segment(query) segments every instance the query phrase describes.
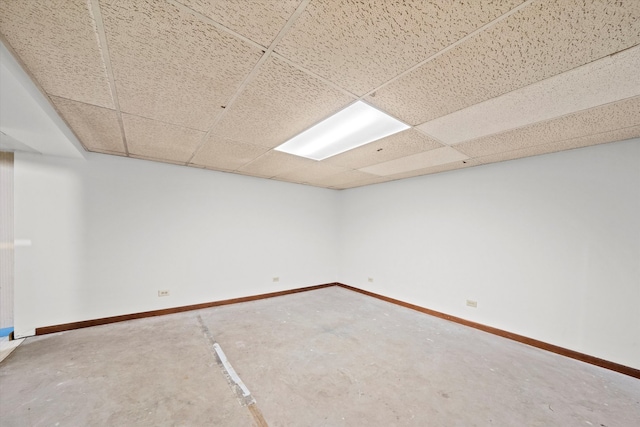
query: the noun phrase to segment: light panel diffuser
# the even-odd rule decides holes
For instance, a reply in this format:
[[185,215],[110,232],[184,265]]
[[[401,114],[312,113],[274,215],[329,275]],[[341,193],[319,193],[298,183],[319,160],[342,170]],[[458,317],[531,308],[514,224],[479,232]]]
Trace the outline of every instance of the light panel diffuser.
[[372,142],[409,128],[406,124],[359,100],[353,104],[280,145],[275,150],[319,161]]

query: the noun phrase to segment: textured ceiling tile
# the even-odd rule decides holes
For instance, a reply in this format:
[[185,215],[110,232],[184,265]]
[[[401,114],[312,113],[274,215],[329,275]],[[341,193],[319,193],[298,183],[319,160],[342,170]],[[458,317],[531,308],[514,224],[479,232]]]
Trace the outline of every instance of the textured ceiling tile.
[[420,129],[447,144],[454,144],[561,116],[634,96],[640,95],[640,45],[615,55],[606,57],[550,78],[455,112],[420,125]]
[[149,156],[138,155],[134,154],[130,154],[129,157],[142,160],[147,160],[157,162],[172,164],[182,166],[186,165],[185,164],[185,162],[166,159]]
[[260,51],[200,20],[191,14],[168,3],[151,0],[122,1],[102,0],[101,5],[121,109],[125,112],[201,130],[208,130],[214,120],[262,55]]
[[523,2],[522,0],[497,1],[480,0],[445,2],[428,2],[417,0],[371,2],[363,1],[320,0],[310,2],[289,32],[276,48],[276,52],[355,94],[362,95],[390,79]]
[[213,130],[214,134],[219,137],[272,148],[278,145],[341,109],[351,102],[350,98],[319,80],[306,74],[278,59],[272,57],[263,66],[256,78],[251,82],[228,110]]
[[268,148],[261,146],[237,142],[210,136],[204,146],[200,149],[192,160],[192,164],[205,166],[208,168],[230,170],[234,170],[250,162],[266,152]]
[[436,149],[393,160],[359,169],[364,172],[382,176],[387,176],[444,164],[467,159],[467,156],[450,147],[442,147]]
[[196,164],[192,163],[188,163],[190,164],[187,164],[187,166],[199,169],[207,169],[206,166]]
[[130,155],[137,156],[186,163],[202,140],[205,134],[204,132],[131,115],[123,114],[123,123]]
[[86,148],[91,151],[112,152],[125,153],[125,147],[122,139],[122,135],[116,111],[62,98],[51,96],[51,99],[57,110],[66,121]]
[[300,168],[309,167],[316,163],[315,161],[284,153],[271,150],[252,162],[238,169],[238,171],[255,176],[270,178],[280,174],[281,175]]
[[455,170],[479,165],[481,163],[474,159],[468,159],[464,161],[457,161],[442,165],[418,169],[412,171],[386,176],[379,176],[369,175],[372,177],[361,180],[357,180],[340,185],[331,187],[337,189],[344,189],[360,187],[362,186],[387,182],[408,178],[431,174]]
[[301,0],[245,0],[241,1],[235,0],[177,0],[181,3],[221,24],[226,27],[264,46],[268,47],[296,9]]
[[630,139],[640,137],[640,125],[622,129],[609,131],[597,134],[574,138],[567,140],[539,145],[477,158],[475,160],[483,164],[491,163],[538,155],[578,148]]
[[49,94],[109,108],[114,108],[108,79],[96,30],[96,25],[86,0],[72,0],[58,1],[44,0],[14,1],[2,0],[0,4],[0,31],[45,91]]
[[284,180],[292,182],[316,184],[329,177],[334,176],[349,170],[349,169],[343,167],[331,165],[323,162],[315,162],[317,163],[307,165],[301,168],[292,170],[275,176],[276,179]]
[[413,129],[408,129],[404,131],[397,133],[374,142],[326,159],[324,162],[347,167],[353,169],[359,169],[363,167],[411,155],[441,147],[443,145],[420,132]]
[[633,126],[640,125],[640,97],[635,97],[630,99],[586,110],[558,118],[493,135],[457,144],[455,148],[468,155],[475,158],[526,148],[547,143],[554,142],[606,132]]
[[374,97],[366,98],[369,102],[411,124],[419,124],[533,83],[630,47],[640,43],[640,1],[611,2],[599,0],[541,0],[535,2],[472,38],[376,92]]
[[467,160],[451,162],[446,164],[423,168],[407,172],[391,175],[386,177],[389,181],[402,179],[431,174],[466,168],[479,165],[481,163],[475,159],[467,159]]
[[328,188],[343,189],[372,184],[386,181],[387,178],[355,170],[351,170],[322,180],[321,184]]
[[121,152],[106,150],[96,149],[92,149],[91,151],[92,153],[105,154],[118,156],[123,157],[128,157],[128,154]]

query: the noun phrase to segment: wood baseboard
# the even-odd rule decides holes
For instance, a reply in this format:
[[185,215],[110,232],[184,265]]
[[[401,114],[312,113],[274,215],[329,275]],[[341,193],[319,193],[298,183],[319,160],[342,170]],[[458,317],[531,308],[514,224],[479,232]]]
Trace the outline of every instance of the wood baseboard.
[[35,335],[42,335],[71,330],[119,322],[130,320],[176,313],[213,307],[238,303],[252,301],[319,289],[338,285],[335,283],[328,283],[319,285],[305,287],[282,291],[268,293],[230,299],[177,307],[122,315],[88,320],[48,326],[36,328]]
[[337,286],[404,307],[447,320],[519,342],[564,356],[640,379],[640,370],[575,351],[517,334],[450,315],[416,305],[368,291],[340,283],[336,283]]
[[42,335],[117,322],[176,313],[244,302],[252,301],[336,286],[430,315],[496,335],[574,359],[640,379],[640,370],[551,344],[496,328],[453,316],[413,304],[340,283],[336,282],[288,290],[224,300],[150,311],[82,321],[36,328],[36,335]]

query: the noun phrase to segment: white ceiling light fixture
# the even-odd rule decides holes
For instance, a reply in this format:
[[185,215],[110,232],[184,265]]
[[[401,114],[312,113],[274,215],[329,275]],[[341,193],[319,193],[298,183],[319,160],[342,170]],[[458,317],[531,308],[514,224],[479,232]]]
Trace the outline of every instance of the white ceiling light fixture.
[[361,101],[357,101],[348,107],[294,137],[286,142],[275,148],[275,150],[319,161],[372,142],[404,130],[408,129],[410,126]]

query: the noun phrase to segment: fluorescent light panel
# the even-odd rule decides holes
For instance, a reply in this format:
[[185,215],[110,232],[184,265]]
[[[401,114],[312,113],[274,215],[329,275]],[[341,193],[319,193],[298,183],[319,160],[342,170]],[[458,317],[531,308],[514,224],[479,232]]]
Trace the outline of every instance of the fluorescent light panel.
[[319,161],[372,142],[411,127],[371,106],[361,101],[357,101],[353,104],[280,145],[275,150]]

